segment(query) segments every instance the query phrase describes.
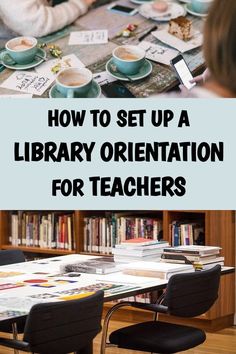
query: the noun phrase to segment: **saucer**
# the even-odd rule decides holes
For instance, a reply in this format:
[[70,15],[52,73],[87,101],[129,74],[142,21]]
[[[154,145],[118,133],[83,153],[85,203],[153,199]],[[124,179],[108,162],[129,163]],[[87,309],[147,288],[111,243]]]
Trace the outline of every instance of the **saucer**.
[[[76,96],[73,98],[98,98],[101,94],[101,89],[97,82],[93,80],[92,83],[92,85],[89,91],[85,94],[81,96]],[[49,97],[52,98],[68,98],[63,95],[57,90],[56,84],[52,86],[49,92]]]
[[140,5],[143,4],[153,1],[154,0],[130,0],[131,3],[132,1],[132,3]]
[[192,10],[192,7],[190,3],[185,5],[186,11],[190,14],[194,16],[201,17],[207,17],[208,15],[208,13],[199,13]]
[[110,75],[119,80],[124,81],[134,81],[142,79],[148,76],[152,71],[152,64],[146,58],[144,62],[144,63],[141,68],[140,68],[138,73],[131,75],[127,75],[123,74],[117,70],[113,70],[115,69],[114,66],[113,58],[112,58],[107,62],[106,66],[106,70]]
[[180,16],[185,16],[186,12],[185,7],[181,5],[176,3],[168,2],[168,9],[164,12],[160,12],[156,11],[152,8],[153,2],[153,1],[149,2],[146,2],[140,6],[139,11],[140,15],[141,15],[146,18],[161,22],[167,22],[171,20],[172,18],[176,18]]
[[[9,55],[6,51],[1,55],[2,59],[2,64],[6,67],[10,69],[17,70],[25,70],[33,68],[37,66],[43,62],[45,60],[35,56],[34,60],[30,63],[26,64],[20,64],[14,63],[14,61]],[[37,54],[42,57],[45,58],[46,58],[46,53],[43,49],[39,48],[37,50]]]

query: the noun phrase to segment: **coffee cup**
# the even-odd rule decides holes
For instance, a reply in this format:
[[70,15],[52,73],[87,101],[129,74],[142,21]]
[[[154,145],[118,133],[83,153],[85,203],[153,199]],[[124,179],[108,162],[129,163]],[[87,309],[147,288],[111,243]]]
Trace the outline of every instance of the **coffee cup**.
[[193,11],[197,13],[204,14],[206,14],[208,12],[209,8],[213,1],[214,0],[191,0],[191,6]]
[[93,76],[91,71],[85,68],[67,68],[63,70],[57,75],[56,79],[56,83],[57,89],[64,97],[71,98],[78,96],[78,97],[83,96],[88,92],[91,87]]
[[124,74],[128,75],[132,75],[137,74],[137,73],[143,64],[145,59],[145,51],[143,48],[133,45],[124,45],[118,47],[114,49],[112,54],[113,56],[113,60],[114,64],[118,70],[119,71]]
[[19,64],[27,64],[31,63],[34,59],[37,51],[37,39],[33,37],[17,37],[8,41],[5,45],[6,50],[8,54],[13,60],[15,62]]

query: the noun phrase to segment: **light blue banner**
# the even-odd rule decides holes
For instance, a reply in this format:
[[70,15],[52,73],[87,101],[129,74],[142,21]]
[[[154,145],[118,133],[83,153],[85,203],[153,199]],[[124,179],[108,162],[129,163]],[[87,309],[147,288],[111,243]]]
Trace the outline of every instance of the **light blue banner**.
[[0,140],[1,153],[0,158],[1,167],[0,182],[0,209],[54,209],[102,210],[199,209],[236,209],[236,198],[235,187],[236,173],[235,162],[236,100],[168,99],[104,99],[69,100],[29,99],[21,100],[5,99],[0,102],[1,121]]

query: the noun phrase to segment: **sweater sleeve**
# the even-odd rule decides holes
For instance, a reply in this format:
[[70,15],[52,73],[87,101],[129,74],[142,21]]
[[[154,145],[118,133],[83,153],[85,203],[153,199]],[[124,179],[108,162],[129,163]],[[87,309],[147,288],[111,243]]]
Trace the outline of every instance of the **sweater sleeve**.
[[8,28],[21,35],[39,37],[43,36],[58,30],[72,23],[80,16],[87,12],[88,7],[84,0],[70,0],[54,7],[48,6],[41,0],[28,0],[12,1],[12,4],[9,4],[9,0],[0,0],[0,15],[4,23]]

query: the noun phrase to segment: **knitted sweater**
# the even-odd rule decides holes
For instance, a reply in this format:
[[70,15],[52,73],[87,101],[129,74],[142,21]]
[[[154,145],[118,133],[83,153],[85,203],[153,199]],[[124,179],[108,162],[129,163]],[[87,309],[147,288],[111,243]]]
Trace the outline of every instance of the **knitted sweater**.
[[69,0],[53,7],[51,5],[50,0],[0,0],[0,39],[7,39],[17,35],[40,37],[56,31],[73,22],[87,11],[88,7],[84,0]]

